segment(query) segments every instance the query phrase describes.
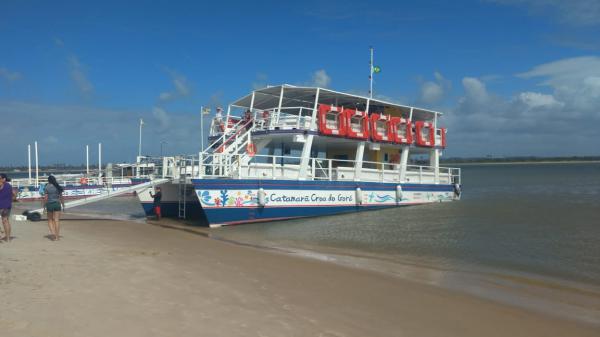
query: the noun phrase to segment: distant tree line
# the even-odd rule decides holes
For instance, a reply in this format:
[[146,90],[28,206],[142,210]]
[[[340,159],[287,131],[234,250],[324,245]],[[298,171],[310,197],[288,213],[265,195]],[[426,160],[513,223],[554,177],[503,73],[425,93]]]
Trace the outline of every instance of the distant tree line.
[[527,156],[501,157],[491,157],[470,157],[466,158],[460,157],[441,158],[439,162],[446,163],[494,163],[517,162],[561,162],[584,161],[600,161],[600,156],[573,156],[549,157]]

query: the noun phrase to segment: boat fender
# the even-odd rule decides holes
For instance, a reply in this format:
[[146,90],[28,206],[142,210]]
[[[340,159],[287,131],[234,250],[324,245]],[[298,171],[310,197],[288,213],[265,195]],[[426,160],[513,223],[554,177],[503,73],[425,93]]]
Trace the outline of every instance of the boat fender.
[[359,188],[356,188],[356,201],[357,205],[361,205],[363,203],[362,192],[361,188],[357,187]]
[[263,208],[266,204],[266,193],[264,189],[263,188],[259,188],[257,194],[258,205]]
[[456,183],[453,186],[454,190],[454,194],[458,197],[460,197],[461,192],[461,188],[460,184]]
[[401,203],[403,195],[402,187],[401,185],[397,185],[396,190],[396,201]]

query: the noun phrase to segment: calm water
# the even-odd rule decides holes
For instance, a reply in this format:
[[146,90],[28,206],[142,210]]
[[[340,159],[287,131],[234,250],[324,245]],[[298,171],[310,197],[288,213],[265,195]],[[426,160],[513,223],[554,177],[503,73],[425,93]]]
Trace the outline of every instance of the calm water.
[[212,231],[215,237],[258,245],[355,256],[367,256],[372,259],[431,266],[454,270],[475,271],[485,270],[533,274],[596,285],[600,284],[600,164],[534,164],[528,165],[463,166],[463,199],[457,202],[400,208],[327,217],[228,227]]

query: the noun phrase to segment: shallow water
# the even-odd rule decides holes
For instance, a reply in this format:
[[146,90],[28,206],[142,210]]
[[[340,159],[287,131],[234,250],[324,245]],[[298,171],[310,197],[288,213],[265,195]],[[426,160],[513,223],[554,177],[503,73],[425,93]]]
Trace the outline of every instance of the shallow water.
[[318,252],[335,252],[339,254],[364,255],[385,260],[394,260],[405,263],[414,263],[470,271],[485,269],[524,272],[594,284],[600,284],[600,164],[533,164],[529,165],[488,165],[463,167],[463,196],[460,202],[434,204],[316,218],[228,227],[212,232],[216,237],[258,245],[300,249]]

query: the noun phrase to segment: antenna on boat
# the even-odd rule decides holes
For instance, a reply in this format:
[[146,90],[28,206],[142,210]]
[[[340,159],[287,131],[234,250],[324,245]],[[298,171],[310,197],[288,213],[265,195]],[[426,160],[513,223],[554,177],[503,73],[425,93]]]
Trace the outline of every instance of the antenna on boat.
[[378,73],[382,70],[379,66],[375,66],[373,60],[374,49],[371,45],[370,47],[370,73],[369,77],[370,85],[369,94],[369,98],[372,98],[373,94],[373,73]]
[[369,98],[372,98],[373,90],[373,48],[374,47],[370,46],[370,64],[369,62],[370,67],[370,71],[369,80],[370,84],[369,91]]

